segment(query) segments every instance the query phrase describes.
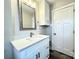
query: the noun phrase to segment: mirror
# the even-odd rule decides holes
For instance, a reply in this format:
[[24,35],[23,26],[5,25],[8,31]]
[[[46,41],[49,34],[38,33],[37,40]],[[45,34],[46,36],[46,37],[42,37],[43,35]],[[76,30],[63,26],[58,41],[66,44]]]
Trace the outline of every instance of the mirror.
[[20,26],[20,30],[29,30],[36,29],[36,21],[35,12],[35,8],[32,7],[23,2],[18,0],[19,3],[18,4],[19,17],[20,23],[19,22]]

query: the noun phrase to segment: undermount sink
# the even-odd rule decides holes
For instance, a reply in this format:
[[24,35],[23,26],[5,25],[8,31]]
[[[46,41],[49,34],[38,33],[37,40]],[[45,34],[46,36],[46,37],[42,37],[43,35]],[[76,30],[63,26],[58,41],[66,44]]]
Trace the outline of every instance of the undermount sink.
[[46,35],[33,35],[32,37],[21,39],[16,40],[12,41],[11,42],[11,43],[15,49],[16,48],[19,52],[19,50],[26,48],[31,45],[42,40],[47,37],[49,36]]

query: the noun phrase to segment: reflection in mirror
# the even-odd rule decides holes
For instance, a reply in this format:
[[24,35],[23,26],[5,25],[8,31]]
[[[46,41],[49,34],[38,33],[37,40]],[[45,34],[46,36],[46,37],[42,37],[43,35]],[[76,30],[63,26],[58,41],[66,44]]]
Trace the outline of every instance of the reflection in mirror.
[[23,2],[19,2],[19,6],[18,4],[19,8],[19,12],[20,16],[19,14],[20,22],[20,30],[29,30],[36,29],[36,23],[35,12],[35,8],[32,7]]

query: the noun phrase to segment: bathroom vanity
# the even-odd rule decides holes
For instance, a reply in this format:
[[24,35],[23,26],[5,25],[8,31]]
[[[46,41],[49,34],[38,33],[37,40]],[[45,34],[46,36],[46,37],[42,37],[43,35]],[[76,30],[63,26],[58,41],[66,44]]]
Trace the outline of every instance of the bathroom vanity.
[[11,43],[13,47],[14,55],[14,59],[48,59],[49,55],[49,36],[45,35],[34,35],[34,36],[30,38],[26,38],[12,41]]

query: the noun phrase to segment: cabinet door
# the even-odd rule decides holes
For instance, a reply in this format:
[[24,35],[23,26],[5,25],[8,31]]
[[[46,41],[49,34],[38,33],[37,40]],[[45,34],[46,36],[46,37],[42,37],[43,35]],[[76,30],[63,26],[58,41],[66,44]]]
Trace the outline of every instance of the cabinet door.
[[49,5],[47,1],[45,1],[45,12],[44,10],[45,14],[44,12],[45,16],[45,24],[48,25],[50,24],[50,9]]
[[40,47],[40,59],[45,59],[45,55],[44,46]]
[[49,48],[48,48],[44,46],[42,46],[40,50],[40,59],[48,59],[49,55]]
[[48,59],[49,55],[49,43],[45,43],[47,44],[44,44],[44,56],[45,54],[44,59]]
[[27,48],[20,52],[20,59],[38,59],[37,52],[38,54],[38,46],[39,48],[38,44],[39,43],[36,44],[31,46]]
[[36,54],[37,54],[36,51],[33,51],[29,53],[26,57],[26,59],[37,59],[38,58]]
[[39,59],[38,54],[39,52],[40,54],[40,49],[38,47],[40,46],[38,46],[32,49],[31,50],[29,53],[26,51],[30,51],[28,50],[21,52],[20,57],[22,59]]
[[28,53],[25,51],[20,52],[20,59],[36,59],[36,53],[35,52],[37,51],[33,50]]
[[40,59],[48,59],[49,51],[49,39],[47,37],[47,40],[46,38],[44,42],[42,42],[42,46],[40,48]]
[[43,0],[39,2],[39,23],[40,25],[44,24],[44,8],[45,8],[44,4],[44,0]]
[[49,25],[49,4],[44,0],[43,0],[39,2],[39,21],[40,25]]

